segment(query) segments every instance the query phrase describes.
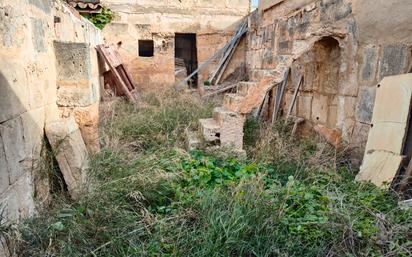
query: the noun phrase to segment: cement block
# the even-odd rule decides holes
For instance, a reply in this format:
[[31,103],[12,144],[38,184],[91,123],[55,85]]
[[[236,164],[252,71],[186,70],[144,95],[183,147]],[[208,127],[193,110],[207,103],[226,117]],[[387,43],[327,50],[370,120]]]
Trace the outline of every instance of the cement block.
[[389,45],[383,48],[383,55],[380,63],[379,80],[386,76],[393,75],[397,75],[403,73],[406,63],[409,49],[406,45],[400,44],[398,45]]
[[361,122],[370,123],[372,119],[372,116],[375,99],[376,92],[376,88],[374,87],[365,87],[360,89],[360,95],[358,99],[358,103],[356,113],[356,120]]
[[86,181],[87,175],[86,173],[89,165],[88,153],[79,129],[74,119],[72,118],[58,120],[47,124],[46,123],[45,131],[54,152],[70,194],[74,198],[78,198]]

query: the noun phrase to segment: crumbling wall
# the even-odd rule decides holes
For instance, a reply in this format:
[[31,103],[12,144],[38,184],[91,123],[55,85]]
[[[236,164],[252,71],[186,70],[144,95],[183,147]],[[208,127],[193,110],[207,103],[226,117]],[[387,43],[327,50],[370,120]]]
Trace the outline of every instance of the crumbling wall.
[[[183,1],[170,1],[162,0],[158,1],[146,0],[135,2],[123,0],[106,0],[102,2],[116,13],[116,19],[104,29],[104,36],[107,41],[118,45],[120,53],[137,86],[141,89],[149,89],[164,88],[174,84],[175,76],[174,58],[175,50],[174,33],[196,33],[198,65],[203,63],[230,39],[235,29],[234,24],[250,12],[250,0],[239,0],[223,1],[219,0]],[[139,57],[138,52],[138,40],[154,40],[154,57]],[[208,72],[217,64],[214,63],[199,75],[198,83],[202,83],[207,80]]]
[[[291,0],[273,1],[262,1],[260,11],[251,19],[252,29],[248,34],[247,67],[249,72],[261,69],[274,69],[281,59],[291,55],[294,59],[284,103],[283,111],[287,110],[291,102],[296,85],[301,74],[305,79],[292,114],[306,119],[306,129],[316,128],[321,133],[333,134],[340,140],[354,149],[357,157],[361,157],[367,139],[372,113],[376,86],[383,77],[407,72],[411,64],[411,42],[410,29],[403,21],[412,20],[412,2],[403,0],[389,1],[331,0]],[[382,10],[388,9],[388,5],[392,7],[390,12],[397,17],[395,22],[387,22],[388,14]],[[367,17],[374,17],[373,31],[368,31],[372,25]],[[379,29],[381,25],[385,27],[386,31]],[[395,40],[391,37],[394,30]]]
[[[44,142],[44,125],[64,116],[74,116],[85,108],[93,108],[86,114],[98,117],[98,110],[95,106],[99,99],[99,85],[96,54],[93,47],[102,40],[100,31],[59,0],[2,0],[0,4],[0,202],[5,209],[7,219],[13,220],[33,214],[36,209],[49,201],[48,175],[38,168],[43,164],[40,157]],[[89,125],[87,118],[80,117],[78,120],[80,127]],[[92,148],[96,143],[84,132],[83,137],[90,140],[89,144]],[[69,54],[75,54],[69,63],[64,61]],[[82,79],[76,75],[81,71],[85,75]],[[97,124],[93,121],[96,128],[93,134],[97,133]]]

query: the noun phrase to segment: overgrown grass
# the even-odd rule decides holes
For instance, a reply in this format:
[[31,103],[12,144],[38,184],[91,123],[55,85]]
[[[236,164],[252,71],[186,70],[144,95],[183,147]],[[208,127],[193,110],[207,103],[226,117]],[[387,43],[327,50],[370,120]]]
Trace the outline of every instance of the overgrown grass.
[[412,233],[411,212],[398,208],[396,195],[379,189],[369,184],[354,182],[353,173],[341,162],[342,156],[314,140],[301,140],[290,138],[288,126],[278,125],[266,127],[255,123],[247,126],[247,139],[248,159],[244,159],[200,152],[187,153],[182,147],[184,143],[184,130],[190,127],[195,129],[198,118],[210,116],[213,103],[205,102],[191,96],[169,93],[145,96],[141,105],[137,108],[122,102],[104,126],[106,147],[97,155],[93,157],[90,174],[92,178],[90,192],[77,202],[64,201],[58,206],[35,218],[24,221],[15,232],[16,254],[23,256],[223,256],[411,256],[412,246]]

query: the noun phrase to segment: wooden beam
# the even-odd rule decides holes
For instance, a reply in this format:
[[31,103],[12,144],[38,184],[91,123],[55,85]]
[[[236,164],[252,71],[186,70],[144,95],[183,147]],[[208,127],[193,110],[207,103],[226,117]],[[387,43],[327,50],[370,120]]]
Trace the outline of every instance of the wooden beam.
[[295,91],[293,96],[292,101],[289,107],[288,112],[286,116],[286,122],[287,120],[291,114],[295,105],[297,98],[298,93],[303,80],[303,75],[300,75],[300,77],[296,86]]

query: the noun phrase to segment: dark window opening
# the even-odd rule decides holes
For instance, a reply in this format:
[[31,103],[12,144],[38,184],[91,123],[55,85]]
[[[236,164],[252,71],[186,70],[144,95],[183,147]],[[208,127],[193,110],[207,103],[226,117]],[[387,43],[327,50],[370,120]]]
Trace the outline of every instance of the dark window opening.
[[154,44],[153,40],[140,40],[138,41],[139,47],[139,56],[144,57],[153,57],[154,55]]
[[[184,76],[185,77],[189,75],[195,71],[198,67],[197,58],[197,49],[196,34],[185,34],[175,33],[175,69],[186,70]],[[198,78],[196,74],[189,82],[190,86],[196,87],[198,82]],[[176,74],[181,74],[181,72],[176,72]],[[181,79],[181,77],[178,78]]]

